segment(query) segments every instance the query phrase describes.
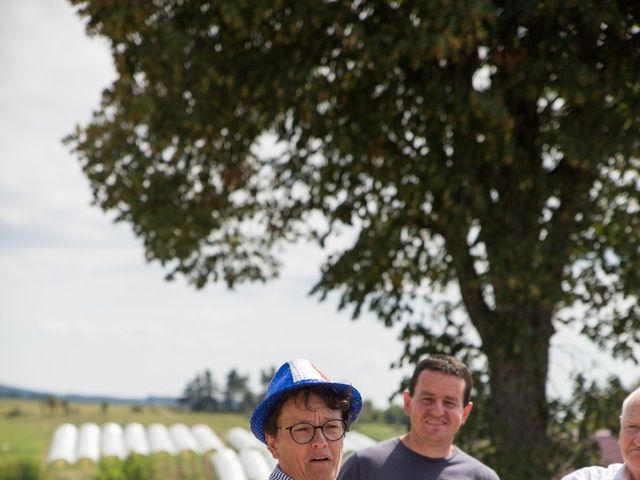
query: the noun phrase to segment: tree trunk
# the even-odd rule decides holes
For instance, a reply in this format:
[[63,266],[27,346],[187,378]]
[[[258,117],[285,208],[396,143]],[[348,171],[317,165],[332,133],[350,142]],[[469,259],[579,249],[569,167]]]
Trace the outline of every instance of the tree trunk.
[[548,369],[548,351],[553,328],[549,317],[541,319],[534,314],[525,319],[527,310],[523,308],[508,316],[498,314],[488,329],[488,338],[484,339],[489,366],[492,397],[490,408],[497,456],[497,468],[503,477],[521,480],[537,480],[549,478],[548,455],[550,451],[550,440],[547,436],[547,427],[549,418],[545,392]]

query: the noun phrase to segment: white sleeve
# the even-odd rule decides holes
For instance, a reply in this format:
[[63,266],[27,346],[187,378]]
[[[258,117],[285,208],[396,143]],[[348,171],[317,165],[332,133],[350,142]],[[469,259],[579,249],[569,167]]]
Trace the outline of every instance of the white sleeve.
[[616,465],[611,465],[607,468],[599,466],[593,466],[582,468],[564,476],[561,480],[615,480],[619,478],[616,474],[621,470],[622,466],[621,464],[614,464]]

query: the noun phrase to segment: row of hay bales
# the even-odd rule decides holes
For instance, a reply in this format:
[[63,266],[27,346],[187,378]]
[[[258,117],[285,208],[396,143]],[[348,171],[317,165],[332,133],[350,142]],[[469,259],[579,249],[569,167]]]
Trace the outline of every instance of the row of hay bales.
[[[138,423],[130,423],[124,426],[110,422],[99,426],[93,423],[85,423],[78,427],[68,423],[58,426],[53,435],[48,457],[49,462],[64,462],[71,464],[84,459],[96,462],[102,458],[115,457],[123,459],[132,454],[148,455],[156,453],[165,453],[176,455],[186,451],[202,455],[212,453],[212,462],[218,480],[266,480],[275,465],[275,461],[264,444],[259,441],[248,431],[239,427],[231,428],[226,435],[226,442],[231,448],[227,447],[208,425],[200,424],[189,427],[182,423],[175,423],[168,427],[162,424],[155,423],[145,427]],[[349,432],[344,444],[346,454],[376,443],[375,441],[357,432]]]
[[119,424],[111,422],[99,426],[93,423],[84,423],[79,428],[69,423],[62,424],[54,431],[48,457],[49,462],[63,461],[72,464],[79,460],[86,459],[96,462],[102,457],[117,457],[122,459],[131,454],[146,455],[163,452],[174,455],[183,451],[191,451],[201,454],[223,448],[224,444],[209,426],[203,424],[195,425],[190,428],[181,423],[172,424],[168,429],[164,424],[154,423],[146,428],[138,423],[129,423],[124,428]]

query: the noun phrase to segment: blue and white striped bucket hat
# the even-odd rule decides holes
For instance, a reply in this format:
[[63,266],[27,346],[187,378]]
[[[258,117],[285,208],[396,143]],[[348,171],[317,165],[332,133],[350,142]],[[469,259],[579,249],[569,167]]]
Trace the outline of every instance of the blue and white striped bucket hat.
[[276,405],[284,393],[289,391],[307,386],[319,386],[326,385],[340,392],[351,393],[352,398],[346,422],[350,424],[356,420],[362,407],[362,399],[360,394],[355,388],[348,384],[331,381],[307,359],[295,359],[282,365],[275,374],[269,385],[265,399],[255,409],[250,420],[250,426],[253,433],[261,442],[266,443],[264,431],[264,425],[269,414]]

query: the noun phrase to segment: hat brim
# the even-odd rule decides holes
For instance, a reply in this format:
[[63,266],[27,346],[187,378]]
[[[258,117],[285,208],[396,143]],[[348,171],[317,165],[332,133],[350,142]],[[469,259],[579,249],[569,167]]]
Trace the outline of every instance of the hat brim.
[[357,418],[362,408],[362,399],[360,393],[352,385],[340,383],[323,381],[312,379],[300,381],[293,385],[283,388],[276,393],[266,398],[257,406],[252,415],[250,421],[250,427],[253,434],[262,442],[266,444],[266,440],[264,430],[264,425],[269,414],[285,393],[311,386],[324,386],[332,388],[341,393],[350,393],[352,397],[349,410],[347,417],[347,422],[350,426]]

